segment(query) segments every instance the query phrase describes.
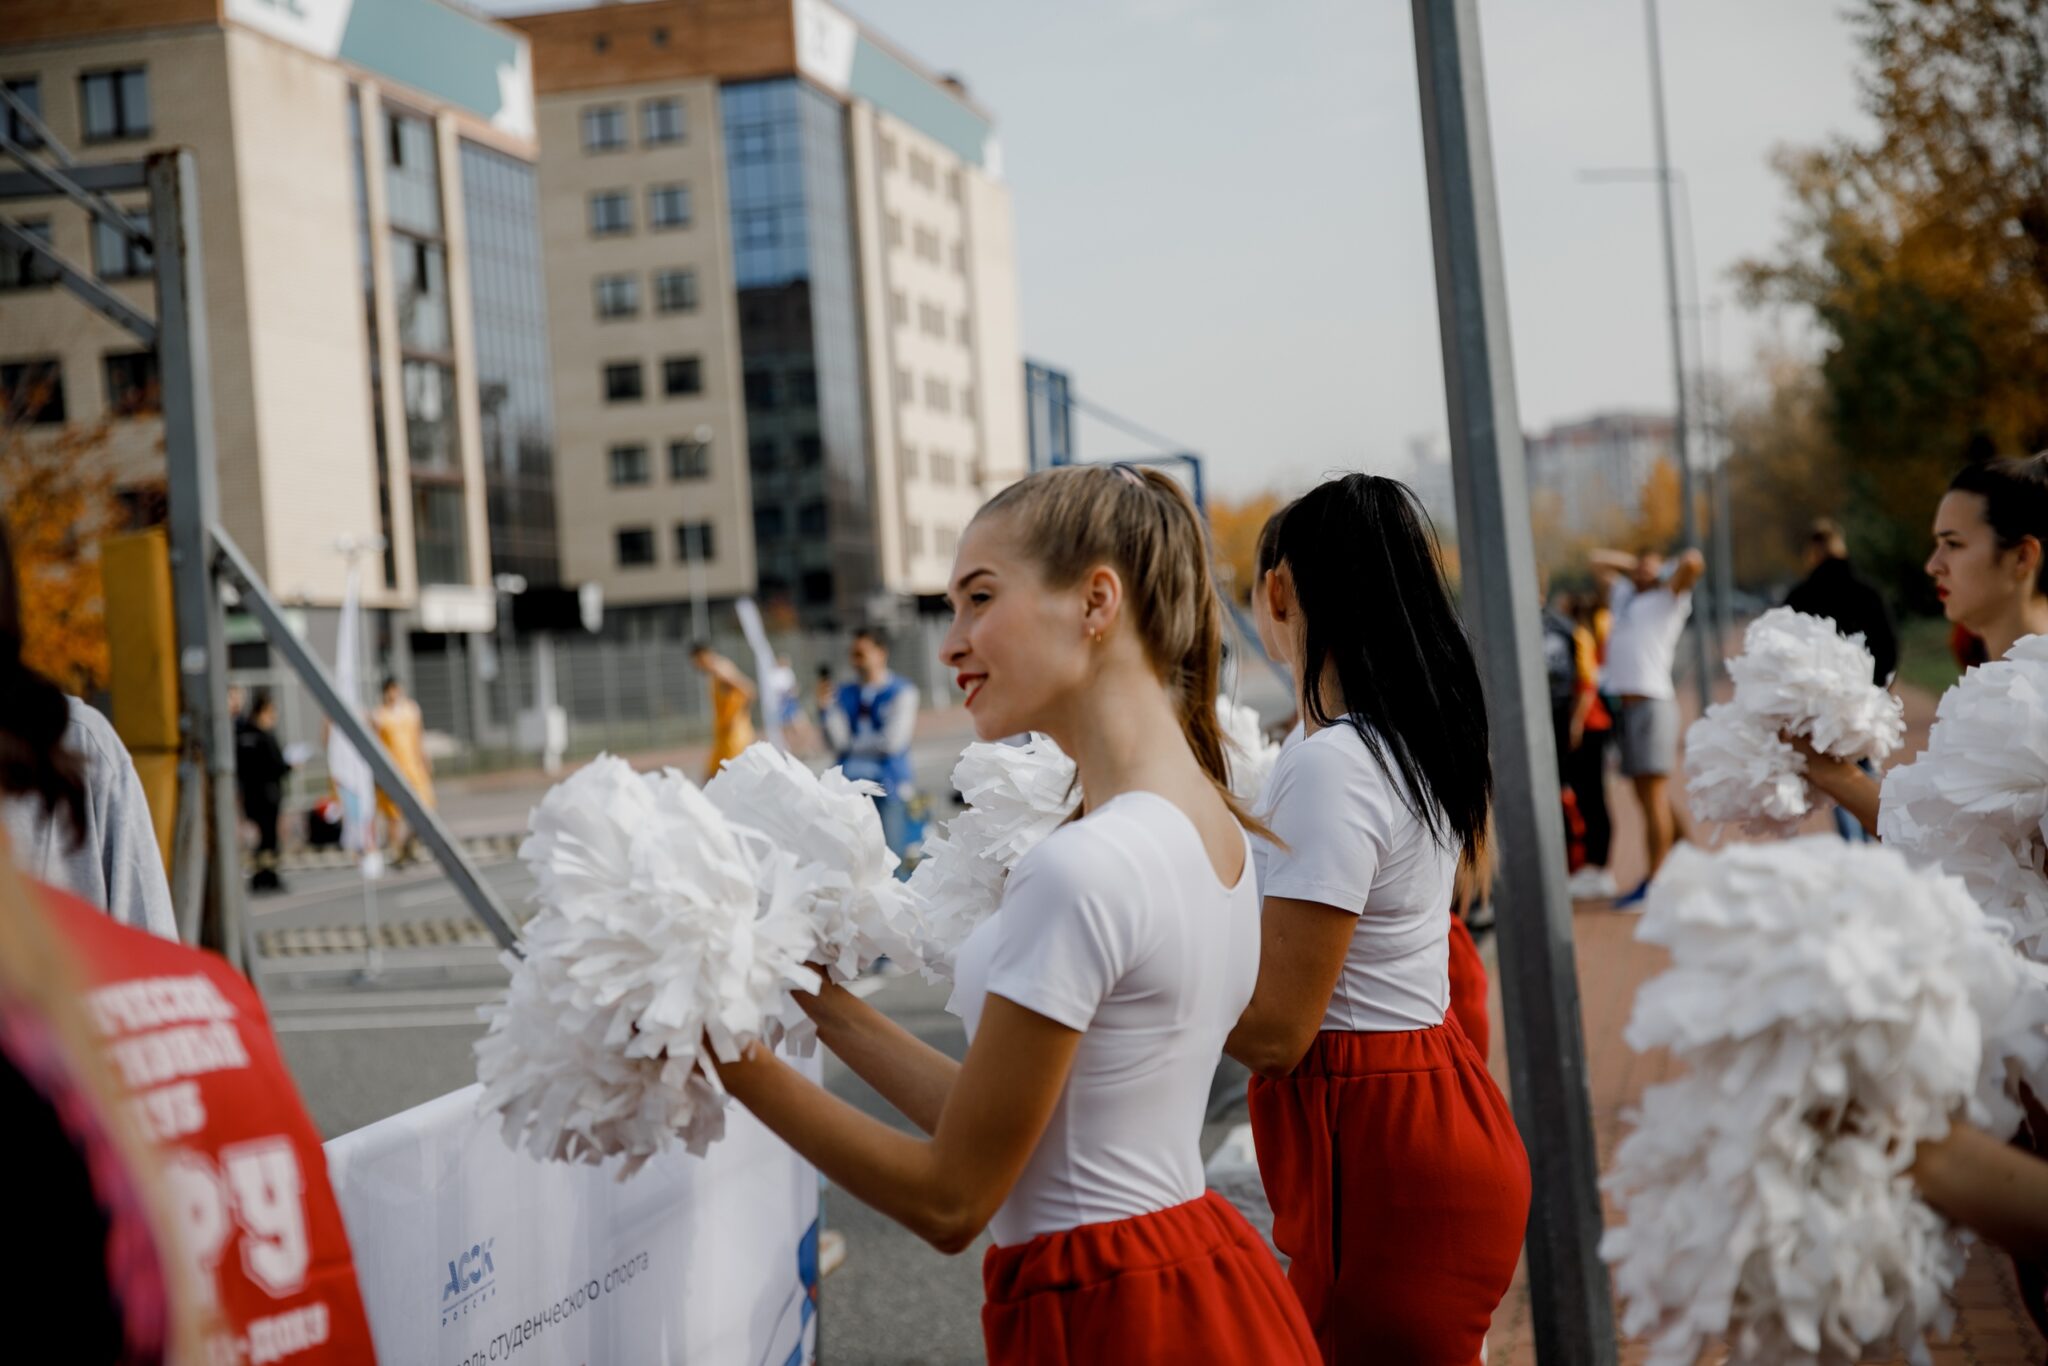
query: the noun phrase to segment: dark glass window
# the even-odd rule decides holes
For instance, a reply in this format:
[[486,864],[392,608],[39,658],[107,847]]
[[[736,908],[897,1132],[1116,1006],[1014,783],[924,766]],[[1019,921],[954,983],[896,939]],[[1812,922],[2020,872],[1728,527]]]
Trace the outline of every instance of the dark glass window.
[[668,449],[670,478],[677,481],[708,478],[710,473],[710,441],[693,439],[670,441]]
[[464,496],[460,484],[433,481],[415,482],[413,490],[416,569],[421,583],[465,583],[469,581],[465,528],[466,522]]
[[806,367],[794,370],[789,374],[790,388],[790,402],[794,405],[806,407],[816,407],[818,400],[817,376],[814,369]]
[[745,405],[751,410],[770,410],[776,406],[777,385],[774,372],[766,370],[748,370],[744,378]]
[[148,137],[152,129],[146,70],[139,67],[83,74],[80,79],[84,138],[90,142]]
[[402,384],[407,423],[407,444],[413,472],[459,473],[460,465],[455,432],[455,385],[452,367],[438,362],[409,358],[402,361]]
[[758,473],[772,472],[778,465],[777,443],[772,439],[755,439],[749,445],[749,463],[752,470]]
[[134,416],[161,412],[161,390],[157,357],[154,351],[108,353],[104,359],[105,394],[108,408],[117,416]]
[[809,536],[823,536],[828,530],[827,507],[821,500],[804,503],[800,508],[798,515],[798,529],[801,534]]
[[716,559],[715,525],[708,522],[678,524],[675,529],[677,558],[687,563],[693,561],[708,563]]
[[626,191],[602,191],[592,193],[589,198],[589,217],[591,234],[599,236],[623,234],[632,231],[631,197]]
[[619,105],[604,105],[585,108],[582,112],[582,132],[584,151],[589,152],[601,152],[621,149],[627,146],[625,110]]
[[[33,76],[6,80],[0,83],[22,104],[37,117],[43,115],[39,80]],[[11,107],[5,111],[5,125],[11,139],[29,149],[37,149],[42,145],[39,135]]]
[[659,271],[655,278],[658,311],[665,313],[692,311],[698,307],[698,287],[696,272],[687,268]]
[[608,452],[610,483],[614,486],[644,485],[650,482],[650,466],[647,447],[643,444],[613,445]]
[[387,107],[384,112],[386,136],[387,215],[391,226],[422,238],[436,239],[443,233],[436,135],[431,121]]
[[815,468],[823,463],[823,446],[819,436],[813,434],[799,437],[797,441],[798,454],[801,465],[807,468]]
[[821,605],[831,603],[833,596],[834,579],[830,571],[808,571],[801,576],[802,595],[806,603],[812,605]]
[[644,567],[655,564],[655,542],[653,529],[642,527],[620,529],[615,534],[617,564],[621,567]]
[[[56,271],[48,261],[34,252],[7,242],[0,242],[0,291],[46,287],[57,279]],[[51,241],[51,222],[46,219],[18,220],[17,226],[23,233],[47,244]]]
[[701,360],[697,356],[666,358],[663,362],[663,380],[665,396],[685,396],[701,394],[703,388]]
[[636,275],[609,275],[598,277],[595,283],[596,311],[601,319],[610,319],[637,315],[640,311],[639,280]]
[[446,354],[453,348],[445,251],[441,245],[393,231],[388,245],[401,347],[406,350]]
[[4,414],[8,423],[55,424],[67,420],[61,361],[53,358],[4,363],[0,363],[0,404],[4,404]]
[[637,361],[607,363],[603,369],[604,392],[607,402],[638,401],[644,397],[644,377],[642,364]]
[[775,505],[756,506],[754,513],[755,533],[757,540],[767,541],[778,539],[786,534],[786,517],[782,507]]
[[643,143],[653,145],[682,142],[686,135],[686,125],[684,105],[680,99],[656,99],[642,104]]
[[[153,269],[151,251],[113,225],[94,219],[93,224],[93,249],[95,272],[103,280],[133,279],[149,275]],[[128,224],[147,233],[149,226],[148,216],[144,211],[126,214]]]
[[685,183],[651,187],[648,193],[650,227],[658,229],[688,227],[692,217],[690,188]]

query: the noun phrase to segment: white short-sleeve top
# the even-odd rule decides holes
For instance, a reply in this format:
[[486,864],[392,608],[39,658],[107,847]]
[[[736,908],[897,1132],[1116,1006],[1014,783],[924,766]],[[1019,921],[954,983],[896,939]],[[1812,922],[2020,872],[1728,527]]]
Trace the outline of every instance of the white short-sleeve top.
[[1199,1143],[1213,1075],[1226,1037],[1246,1008],[1255,985],[1260,945],[1258,892],[1249,857],[1235,887],[1220,882],[1197,828],[1178,807],[1157,793],[1126,792],[1056,832],[1023,858],[1009,875],[999,910],[973,932],[956,957],[955,990],[947,1008],[962,1018],[971,1040],[991,993],[1083,1034],[1064,1092],[1026,1168],[990,1226],[998,1245],[1018,1244],[1040,1234],[1162,1210],[1201,1196],[1205,1186]]
[[1455,847],[1440,845],[1411,807],[1406,791],[1371,752],[1353,725],[1342,721],[1289,744],[1278,758],[1261,795],[1257,813],[1286,847],[1255,841],[1255,859],[1262,895],[1322,903],[1359,917],[1321,1028],[1353,1032],[1398,1032],[1440,1026],[1449,1007],[1448,934],[1458,856]]

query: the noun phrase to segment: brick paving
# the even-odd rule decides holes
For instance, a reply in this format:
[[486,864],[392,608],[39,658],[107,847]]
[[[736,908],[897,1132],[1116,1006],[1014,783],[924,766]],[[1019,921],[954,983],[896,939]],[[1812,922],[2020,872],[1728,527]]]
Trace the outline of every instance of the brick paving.
[[[1672,1076],[1679,1069],[1662,1050],[1638,1056],[1621,1037],[1639,985],[1666,966],[1663,950],[1634,941],[1635,916],[1610,910],[1602,903],[1580,903],[1573,920],[1594,1121],[1601,1169],[1604,1173],[1622,1131],[1621,1116],[1648,1087]],[[1932,1348],[1935,1366],[2040,1366],[2048,1349],[2023,1309],[2006,1260],[1992,1250],[1978,1248],[1957,1288],[1958,1318],[1953,1338]],[[1518,1271],[1515,1285],[1496,1314],[1488,1352],[1489,1366],[1536,1366],[1524,1271]],[[1624,889],[1639,879],[1642,865],[1640,821],[1621,779],[1614,778],[1610,798],[1616,824],[1615,875]],[[1934,706],[1927,696],[1907,694],[1908,754],[1923,746]],[[1499,1085],[1508,1088],[1503,1029],[1495,1027],[1490,1062]],[[1626,1341],[1620,1357],[1625,1366],[1647,1361],[1646,1344]],[[1494,1019],[1502,1019],[1497,974],[1491,995]],[[1816,816],[1811,829],[1832,829],[1826,816]],[[1491,967],[1495,944],[1490,939],[1485,950]],[[1710,1350],[1701,1361],[1717,1362],[1721,1355]]]

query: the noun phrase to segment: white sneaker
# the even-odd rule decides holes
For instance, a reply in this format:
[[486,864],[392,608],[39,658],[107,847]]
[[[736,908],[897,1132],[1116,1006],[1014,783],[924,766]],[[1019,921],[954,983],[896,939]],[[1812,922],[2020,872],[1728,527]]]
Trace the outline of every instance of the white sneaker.
[[1610,900],[1618,896],[1618,888],[1610,872],[1602,868],[1585,867],[1572,875],[1568,883],[1568,892],[1573,900]]

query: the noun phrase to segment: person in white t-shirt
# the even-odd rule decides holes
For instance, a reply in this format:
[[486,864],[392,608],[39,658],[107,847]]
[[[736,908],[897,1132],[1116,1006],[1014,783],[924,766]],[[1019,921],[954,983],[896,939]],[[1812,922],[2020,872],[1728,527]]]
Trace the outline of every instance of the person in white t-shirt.
[[1010,486],[981,509],[960,542],[949,594],[956,616],[942,648],[982,739],[1042,731],[1075,759],[1082,811],[1017,863],[996,911],[958,953],[953,1002],[971,1037],[965,1061],[956,1064],[838,986],[800,998],[826,1045],[930,1137],[911,1137],[837,1100],[760,1048],[718,1070],[728,1089],[834,1183],[951,1253],[966,1249],[986,1226],[996,1242],[984,1257],[983,1337],[995,1366],[1047,1363],[1316,1363],[1316,1345],[1271,1253],[1227,1202],[1206,1191],[1198,1140],[1222,1043],[1252,995],[1261,939],[1247,819],[1230,798],[1215,706],[1222,626],[1202,523],[1185,493],[1167,476],[1120,466],[1049,469]]
[[1636,555],[1596,549],[1588,559],[1606,595],[1611,617],[1603,679],[1607,692],[1620,698],[1621,710],[1616,720],[1622,771],[1630,779],[1644,818],[1648,860],[1644,881],[1614,902],[1618,909],[1637,909],[1646,897],[1649,884],[1685,827],[1669,783],[1676,766],[1681,721],[1673,679],[1676,653],[1692,609],[1692,590],[1704,573],[1705,561],[1698,550],[1688,550],[1669,563],[1651,549]]
[[1486,709],[1475,659],[1445,582],[1433,537],[1412,492],[1396,481],[1357,473],[1325,483],[1282,511],[1261,544],[1252,596],[1261,643],[1295,678],[1304,731],[1277,760],[1256,808],[1273,835],[1255,849],[1263,899],[1263,947],[1257,988],[1226,1049],[1253,1070],[1249,1109],[1260,1169],[1274,1213],[1273,1234],[1327,1363],[1469,1366],[1481,1360],[1492,1315],[1513,1281],[1531,1200],[1527,1155],[1506,1103],[1454,1011],[1447,920],[1460,867],[1482,863],[1492,784]]

